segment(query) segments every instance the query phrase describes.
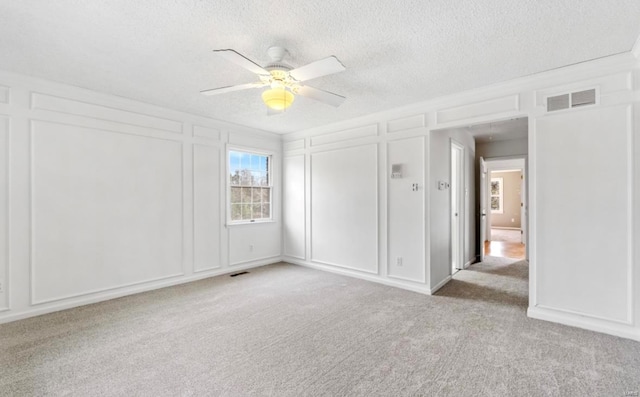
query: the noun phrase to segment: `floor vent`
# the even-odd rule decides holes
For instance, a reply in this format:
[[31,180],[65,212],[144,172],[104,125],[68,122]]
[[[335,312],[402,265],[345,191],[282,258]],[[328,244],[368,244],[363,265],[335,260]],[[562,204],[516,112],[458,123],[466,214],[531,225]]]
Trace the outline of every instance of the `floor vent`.
[[235,277],[241,275],[247,274],[250,272],[246,271],[242,271],[242,272],[235,273],[230,275],[230,277]]
[[551,112],[561,110],[596,104],[596,88],[587,90],[559,95],[547,98],[547,112]]

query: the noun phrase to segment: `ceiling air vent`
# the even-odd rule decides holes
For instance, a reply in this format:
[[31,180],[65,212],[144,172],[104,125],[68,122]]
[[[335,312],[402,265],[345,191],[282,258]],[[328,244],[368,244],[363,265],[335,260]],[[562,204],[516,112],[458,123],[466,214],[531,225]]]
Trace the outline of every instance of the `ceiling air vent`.
[[547,98],[547,112],[562,110],[583,106],[596,104],[596,89],[591,89],[582,91],[559,95]]

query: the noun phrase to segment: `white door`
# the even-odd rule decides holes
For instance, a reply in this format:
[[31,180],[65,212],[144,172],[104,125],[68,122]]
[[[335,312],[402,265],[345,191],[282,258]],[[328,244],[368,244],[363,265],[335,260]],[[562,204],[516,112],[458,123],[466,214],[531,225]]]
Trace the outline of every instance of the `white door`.
[[459,270],[464,268],[463,252],[464,248],[464,215],[463,211],[464,203],[464,147],[452,140],[451,143],[451,187],[450,185],[451,199],[451,272],[452,274]]
[[526,245],[527,215],[527,193],[526,186],[525,171],[524,166],[522,170],[521,185],[521,190],[520,188],[521,194],[521,243]]
[[485,242],[487,238],[486,228],[487,226],[487,183],[488,185],[487,176],[487,168],[486,163],[483,157],[480,157],[480,165],[479,169],[480,175],[480,195],[479,199],[480,203],[479,208],[480,224],[479,228],[480,232],[479,240],[480,238],[480,256],[479,258],[481,262],[484,261],[485,253]]

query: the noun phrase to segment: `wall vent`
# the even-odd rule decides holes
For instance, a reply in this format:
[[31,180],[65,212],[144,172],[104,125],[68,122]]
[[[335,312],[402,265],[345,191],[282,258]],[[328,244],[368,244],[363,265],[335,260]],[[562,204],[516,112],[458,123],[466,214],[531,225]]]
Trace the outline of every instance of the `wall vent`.
[[547,98],[547,110],[548,112],[566,109],[570,108],[570,98],[569,94],[566,94]]
[[596,94],[595,89],[585,90],[586,91],[575,92],[571,94],[571,107],[575,107],[596,104]]
[[592,89],[554,96],[552,97],[547,97],[547,112],[562,110],[583,106],[596,104],[596,88]]

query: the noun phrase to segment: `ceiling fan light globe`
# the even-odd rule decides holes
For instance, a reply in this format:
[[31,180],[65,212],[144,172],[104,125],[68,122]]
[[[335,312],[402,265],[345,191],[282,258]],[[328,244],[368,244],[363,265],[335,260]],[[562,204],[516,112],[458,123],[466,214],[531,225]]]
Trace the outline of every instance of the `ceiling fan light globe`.
[[291,106],[295,98],[293,94],[289,91],[284,88],[274,88],[266,90],[262,93],[262,99],[266,106],[272,109],[277,110],[282,110],[286,109]]

